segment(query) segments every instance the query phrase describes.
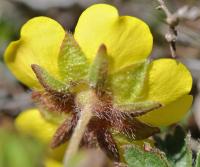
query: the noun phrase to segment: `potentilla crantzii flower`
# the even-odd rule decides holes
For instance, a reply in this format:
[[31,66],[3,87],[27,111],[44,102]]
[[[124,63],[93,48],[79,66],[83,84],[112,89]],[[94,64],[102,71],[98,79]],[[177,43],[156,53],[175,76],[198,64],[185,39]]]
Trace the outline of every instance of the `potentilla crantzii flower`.
[[[103,150],[107,150],[108,156],[116,161],[119,161],[119,155],[116,143],[112,135],[116,132],[126,136],[130,139],[138,140],[147,138],[155,133],[159,132],[158,126],[168,125],[179,121],[188,110],[192,102],[192,97],[189,93],[192,85],[192,81],[191,74],[184,65],[177,61],[172,59],[161,59],[150,62],[147,58],[151,52],[153,42],[152,35],[148,27],[144,22],[137,18],[129,16],[119,16],[117,11],[114,7],[104,4],[98,4],[90,7],[83,12],[79,19],[73,35],[64,31],[60,24],[48,17],[37,17],[30,20],[22,27],[20,40],[10,43],[5,53],[5,61],[12,73],[23,83],[33,89],[33,98],[38,104],[43,117],[39,113],[36,109],[21,114],[17,119],[16,125],[23,131],[33,133],[38,137],[48,142],[53,137],[52,147],[58,146],[70,138],[81,116],[81,112],[86,106],[91,110],[92,115],[88,123],[82,139],[82,144],[92,147],[95,140]],[[62,115],[61,118],[67,118],[61,123],[52,118],[52,115]],[[88,141],[89,135],[92,141]]]

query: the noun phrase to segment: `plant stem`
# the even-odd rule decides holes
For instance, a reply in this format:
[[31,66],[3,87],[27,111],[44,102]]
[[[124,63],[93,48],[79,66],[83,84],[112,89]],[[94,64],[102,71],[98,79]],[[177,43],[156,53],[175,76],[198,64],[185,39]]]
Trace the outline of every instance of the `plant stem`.
[[76,153],[77,152],[81,141],[88,124],[92,116],[93,97],[91,93],[90,91],[88,94],[87,93],[83,95],[87,95],[87,97],[85,97],[83,104],[82,102],[83,107],[81,111],[81,114],[76,127],[75,128],[74,132],[70,140],[69,144],[65,153],[64,160],[64,167],[68,167],[71,159]]

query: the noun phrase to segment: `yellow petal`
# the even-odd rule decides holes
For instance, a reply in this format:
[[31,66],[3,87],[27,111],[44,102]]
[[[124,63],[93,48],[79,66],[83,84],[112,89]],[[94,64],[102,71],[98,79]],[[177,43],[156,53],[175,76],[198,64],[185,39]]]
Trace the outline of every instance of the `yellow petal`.
[[57,59],[61,44],[65,36],[65,32],[61,25],[55,21],[47,17],[37,17],[30,20],[22,27],[21,32],[21,36],[19,40],[11,43],[6,50],[4,57],[5,61],[9,68],[16,77],[16,78],[22,82],[26,85],[32,88],[36,88],[40,86],[30,66],[32,64],[37,64],[46,69],[50,74],[54,75],[58,75]]
[[142,21],[134,17],[126,16],[119,17],[118,12],[114,7],[109,5],[103,4],[97,4],[90,7],[84,11],[80,17],[76,27],[74,35],[79,44],[89,60],[92,61],[94,58],[100,45],[105,44],[108,50],[108,55],[112,57],[114,61],[110,70],[115,71],[119,69],[134,63],[136,61],[142,60],[146,58],[150,53],[152,49],[152,36],[148,26]]
[[47,145],[48,155],[48,156],[53,158],[54,159],[61,161],[63,157],[64,153],[66,149],[67,144],[64,144],[54,149],[51,149],[49,145],[52,140],[53,136],[59,125],[58,124],[53,122],[47,121],[42,117],[39,110],[35,109],[31,109],[21,113],[16,119],[15,122],[16,127],[21,133],[32,136],[42,142]]
[[45,161],[45,167],[63,167],[62,163],[53,159],[49,158],[48,157]]
[[58,126],[57,124],[54,124],[50,122],[48,122],[41,116],[40,112],[36,109],[31,109],[21,113],[16,119],[15,122],[15,124],[17,128],[20,132],[25,134],[30,135],[38,139],[46,144],[49,144]]
[[64,144],[63,144],[56,148],[52,149],[51,150],[50,146],[48,146],[49,150],[48,151],[48,156],[59,161],[62,161],[63,159],[64,154],[66,150],[67,144],[68,143]]
[[145,122],[155,126],[164,126],[172,124],[177,122],[180,121],[187,112],[189,109],[192,103],[193,97],[190,95],[184,95],[184,96],[180,98],[166,106],[160,109],[155,110],[143,116],[139,117],[139,119]]
[[161,103],[165,105],[170,103],[171,102],[176,100],[184,95],[189,94],[190,91],[192,86],[192,77],[190,73],[186,67],[183,64],[172,59],[158,59],[160,60],[153,61],[150,68],[149,75],[149,79],[147,88],[146,92],[148,92],[147,97],[148,100],[156,101]]

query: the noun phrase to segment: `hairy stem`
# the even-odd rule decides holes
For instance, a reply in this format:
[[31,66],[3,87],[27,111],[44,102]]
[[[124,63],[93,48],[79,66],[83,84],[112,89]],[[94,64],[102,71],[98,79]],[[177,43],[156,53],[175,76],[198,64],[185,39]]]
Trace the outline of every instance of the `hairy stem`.
[[83,99],[82,104],[83,108],[82,106],[81,114],[76,127],[72,136],[70,140],[69,144],[65,153],[64,160],[64,167],[68,167],[69,165],[69,163],[72,158],[76,153],[77,152],[81,141],[88,124],[92,116],[92,112],[93,100],[94,100],[92,95],[91,92],[90,92],[83,95],[84,101]]

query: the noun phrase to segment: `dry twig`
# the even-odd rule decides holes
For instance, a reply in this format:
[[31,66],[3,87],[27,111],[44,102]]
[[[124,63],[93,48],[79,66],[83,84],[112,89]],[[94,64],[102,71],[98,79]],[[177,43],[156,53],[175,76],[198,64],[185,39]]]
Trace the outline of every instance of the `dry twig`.
[[160,5],[156,8],[158,9],[162,9],[166,15],[166,22],[169,26],[168,34],[167,32],[165,36],[165,37],[168,42],[169,42],[170,46],[170,50],[173,58],[177,57],[176,56],[176,43],[178,32],[177,34],[176,26],[178,25],[179,21],[179,19],[176,14],[172,14],[169,10],[164,1],[165,0],[157,0],[159,4]]
[[172,57],[175,58],[176,56],[176,44],[178,33],[176,28],[178,25],[180,20],[189,20],[194,21],[200,18],[200,9],[196,7],[193,7],[191,8],[187,6],[184,6],[179,9],[174,13],[171,12],[168,8],[164,0],[157,0],[159,4],[160,5],[156,8],[163,10],[166,16],[166,23],[168,24],[169,28],[168,32],[166,33],[165,37],[167,41],[170,45],[170,49]]

